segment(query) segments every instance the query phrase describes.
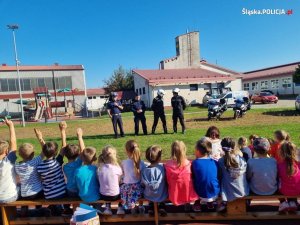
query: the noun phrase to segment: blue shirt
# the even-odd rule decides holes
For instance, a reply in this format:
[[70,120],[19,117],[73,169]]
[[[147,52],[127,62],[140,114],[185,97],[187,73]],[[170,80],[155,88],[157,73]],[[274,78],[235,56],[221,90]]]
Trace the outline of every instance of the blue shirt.
[[201,198],[213,198],[218,196],[220,191],[220,187],[218,179],[218,165],[216,161],[210,158],[198,158],[192,162],[192,172],[193,176],[194,188],[196,192],[199,196]]
[[[140,100],[141,101],[134,101],[132,105],[131,110],[133,112],[135,116],[140,115],[144,115],[146,108],[144,102]],[[139,111],[141,108],[143,112],[141,113],[137,113],[138,109]]]
[[67,179],[67,186],[66,184],[67,190],[74,192],[76,192],[78,191],[77,188],[74,175],[76,169],[80,167],[82,165],[82,161],[79,156],[77,159],[72,162],[68,163],[67,163],[63,166],[63,170],[65,175]]
[[99,183],[97,177],[97,167],[94,165],[84,165],[75,170],[75,180],[79,193],[80,198],[86,203],[91,202],[97,201],[100,197],[99,188]]
[[120,101],[115,101],[117,102],[111,101],[107,103],[107,109],[109,109],[111,114],[113,115],[114,114],[120,114],[121,112],[121,111],[118,107],[113,104],[117,103],[119,107],[120,106],[122,105]]
[[154,167],[149,166],[145,168],[142,170],[141,179],[142,183],[145,187],[144,192],[144,197],[149,200],[155,202],[161,202],[165,200],[168,196],[168,190],[167,186],[165,170],[163,165],[159,164]]

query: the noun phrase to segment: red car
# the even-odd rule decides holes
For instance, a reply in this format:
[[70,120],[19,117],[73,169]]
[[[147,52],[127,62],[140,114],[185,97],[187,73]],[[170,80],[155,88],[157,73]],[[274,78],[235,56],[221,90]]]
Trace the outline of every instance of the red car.
[[278,97],[273,94],[272,94],[268,92],[261,92],[258,94],[254,94],[251,99],[252,103],[257,103],[259,102],[264,104],[267,103],[275,103],[275,105],[278,101]]

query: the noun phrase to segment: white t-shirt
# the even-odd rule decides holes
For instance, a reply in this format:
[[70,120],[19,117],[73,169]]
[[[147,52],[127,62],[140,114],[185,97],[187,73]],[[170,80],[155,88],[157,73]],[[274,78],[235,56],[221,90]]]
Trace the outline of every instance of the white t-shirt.
[[211,141],[212,145],[212,151],[211,155],[210,155],[213,159],[218,161],[224,154],[223,149],[222,151],[221,140],[219,139],[208,139]]
[[[124,172],[123,182],[127,184],[132,184],[137,183],[141,181],[141,177],[136,177],[134,170],[134,163],[132,159],[125,159],[127,160],[123,160],[121,166],[122,164],[123,174]],[[140,164],[140,171],[141,171],[145,168],[145,164],[141,159]]]
[[37,156],[31,160],[25,162],[17,163],[15,166],[15,170],[17,174],[20,178],[21,188],[21,196],[23,197],[27,197],[32,196],[39,193],[43,189],[42,185],[41,180],[38,173],[37,172],[37,166],[42,162],[42,158],[41,156]]
[[123,175],[122,170],[120,166],[118,166],[110,164],[103,164],[102,166],[98,168],[97,175],[98,173],[98,178],[100,185],[100,192],[102,195],[109,196],[116,196],[120,194],[119,182],[120,178]]
[[16,151],[10,151],[8,155],[1,160],[0,161],[0,201],[4,201],[14,197],[18,195],[18,191],[16,183],[16,176],[14,168],[14,164],[15,164],[17,158],[16,155]]

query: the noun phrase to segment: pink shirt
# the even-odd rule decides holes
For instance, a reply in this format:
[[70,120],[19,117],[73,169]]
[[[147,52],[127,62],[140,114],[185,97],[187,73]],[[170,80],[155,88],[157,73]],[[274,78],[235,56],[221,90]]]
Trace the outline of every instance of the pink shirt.
[[191,162],[187,160],[186,161],[184,166],[180,167],[178,167],[177,162],[173,160],[170,160],[165,163],[166,175],[168,186],[169,199],[172,203],[176,205],[180,205],[194,201],[198,199],[200,199],[199,198],[194,189],[192,177],[191,166]]
[[120,178],[122,175],[122,169],[118,166],[110,164],[103,164],[102,166],[98,168],[98,178],[100,185],[100,192],[102,195],[109,196],[115,196],[120,194],[119,182]]
[[282,162],[278,163],[278,167],[279,185],[279,192],[286,196],[293,196],[300,195],[300,162],[297,162],[295,165],[295,169],[296,171],[294,175],[290,176],[287,175],[287,171],[286,164],[283,160]]

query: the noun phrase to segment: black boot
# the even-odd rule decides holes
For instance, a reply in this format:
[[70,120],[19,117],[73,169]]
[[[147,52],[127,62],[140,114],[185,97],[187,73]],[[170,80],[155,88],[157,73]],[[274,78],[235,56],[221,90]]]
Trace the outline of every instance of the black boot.
[[152,134],[155,134],[156,127],[152,127]]
[[162,128],[164,129],[164,133],[167,134],[167,127],[165,126]]

